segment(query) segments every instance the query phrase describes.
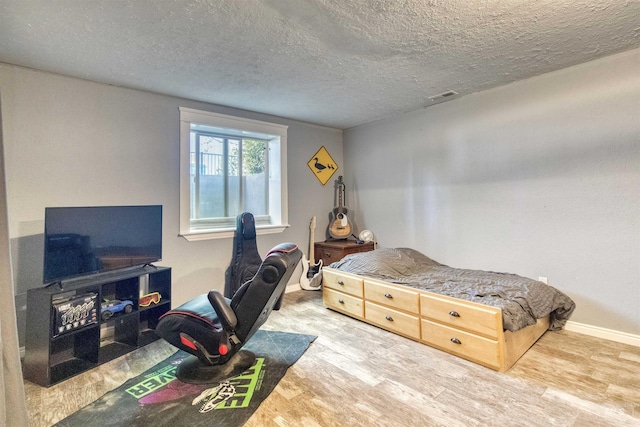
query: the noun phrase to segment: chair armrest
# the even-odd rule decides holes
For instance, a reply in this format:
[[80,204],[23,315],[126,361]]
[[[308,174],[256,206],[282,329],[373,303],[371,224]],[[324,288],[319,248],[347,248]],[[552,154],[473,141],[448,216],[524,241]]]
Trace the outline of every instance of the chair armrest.
[[228,304],[224,296],[219,291],[215,290],[211,290],[208,294],[208,299],[210,303],[214,309],[224,329],[229,332],[234,331],[237,325],[237,318],[234,312]]

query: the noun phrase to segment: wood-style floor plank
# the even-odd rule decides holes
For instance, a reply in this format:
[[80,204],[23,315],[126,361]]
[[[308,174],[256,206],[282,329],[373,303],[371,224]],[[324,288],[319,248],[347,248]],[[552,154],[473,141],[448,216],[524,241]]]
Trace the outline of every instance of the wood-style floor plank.
[[[299,291],[287,294],[282,309],[272,314],[263,328],[318,335],[317,339],[288,372],[247,423],[247,427],[270,426],[290,427],[295,426],[403,426],[640,426],[640,348],[566,331],[548,332],[506,373],[499,373],[329,310],[323,307],[320,291]],[[161,340],[49,389],[25,382],[32,427],[49,426],[171,355],[176,349]]]

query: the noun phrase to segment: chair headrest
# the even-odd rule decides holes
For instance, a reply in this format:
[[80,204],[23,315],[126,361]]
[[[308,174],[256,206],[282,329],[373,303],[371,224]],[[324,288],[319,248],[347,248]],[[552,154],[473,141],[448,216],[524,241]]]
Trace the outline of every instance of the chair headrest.
[[270,255],[276,253],[291,253],[297,250],[298,248],[299,247],[295,244],[286,242],[288,243],[282,243],[276,246],[269,251],[266,256],[268,257]]

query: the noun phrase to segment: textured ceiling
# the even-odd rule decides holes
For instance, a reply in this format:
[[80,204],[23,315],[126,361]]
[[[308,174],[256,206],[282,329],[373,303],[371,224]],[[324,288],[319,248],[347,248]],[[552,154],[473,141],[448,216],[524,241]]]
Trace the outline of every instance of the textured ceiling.
[[0,0],[0,62],[8,63],[121,86],[141,89],[341,128],[346,128],[431,105],[429,97],[452,89],[462,96],[623,51],[640,47],[640,0],[367,0]]

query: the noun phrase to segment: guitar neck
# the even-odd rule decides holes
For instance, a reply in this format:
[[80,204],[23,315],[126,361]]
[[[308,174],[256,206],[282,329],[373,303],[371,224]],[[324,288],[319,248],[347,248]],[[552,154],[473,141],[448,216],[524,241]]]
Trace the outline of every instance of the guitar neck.
[[309,256],[309,260],[311,264],[315,264],[314,249],[315,245],[314,238],[314,232],[315,228],[310,229],[310,239],[309,246],[310,244]]
[[315,264],[314,251],[315,242],[314,233],[316,225],[316,218],[317,217],[313,216],[310,223],[309,228],[310,233],[309,244],[309,260],[310,264]]
[[340,176],[337,183],[336,187],[338,202],[338,208],[337,206],[338,213],[343,213],[344,208],[343,204],[344,184],[342,181],[342,176]]

